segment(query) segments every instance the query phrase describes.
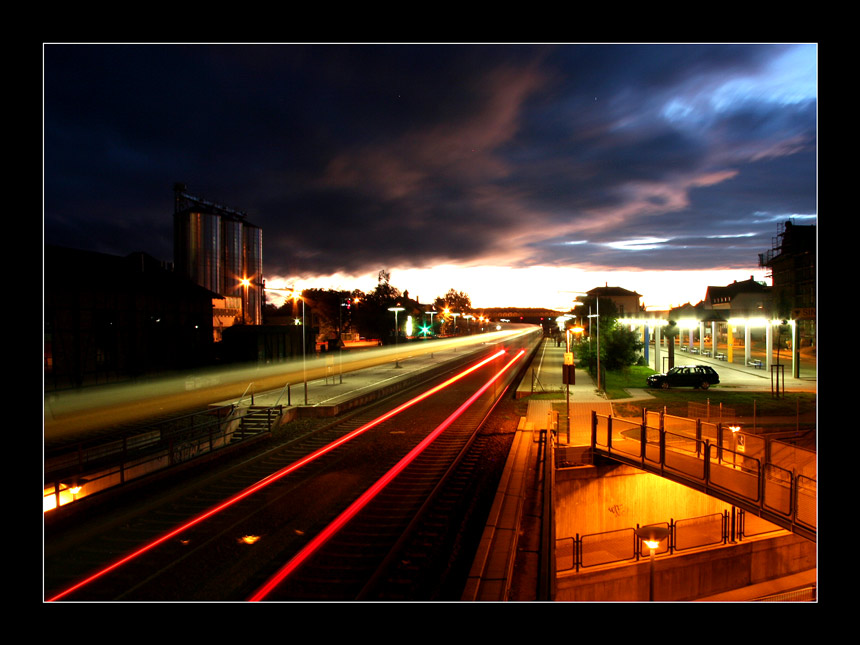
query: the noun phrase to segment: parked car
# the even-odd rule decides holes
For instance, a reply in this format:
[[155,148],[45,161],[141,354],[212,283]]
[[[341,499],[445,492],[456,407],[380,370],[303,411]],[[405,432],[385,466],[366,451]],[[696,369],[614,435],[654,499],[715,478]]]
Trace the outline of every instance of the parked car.
[[663,388],[691,386],[697,388],[706,389],[720,382],[718,374],[712,367],[704,365],[675,367],[662,374],[655,374],[648,377],[647,381],[650,388]]

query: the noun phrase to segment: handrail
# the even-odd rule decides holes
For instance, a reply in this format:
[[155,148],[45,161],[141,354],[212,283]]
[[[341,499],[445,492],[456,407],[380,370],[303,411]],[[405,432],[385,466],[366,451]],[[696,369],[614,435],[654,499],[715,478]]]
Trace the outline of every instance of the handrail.
[[[613,416],[592,413],[592,450],[697,489],[755,513],[771,522],[814,541],[816,537],[814,493],[801,499],[798,476],[777,464],[747,454],[724,438],[719,425],[716,441],[701,440],[697,426],[694,437],[665,431],[661,420],[659,428],[650,427],[645,423],[624,425],[620,431],[613,430]],[[695,453],[681,449],[666,440],[667,436],[695,440],[697,445]],[[787,475],[778,479],[769,474],[776,468]],[[647,436],[649,431],[658,433],[658,439],[649,441]],[[598,442],[598,426],[602,419],[600,436],[606,439]],[[815,478],[808,478],[813,490],[816,482]],[[630,433],[638,430],[638,437]],[[754,490],[749,486],[754,483]]]
[[[250,388],[251,389],[255,384],[254,382],[250,382],[243,393],[239,398],[236,403],[237,406],[241,404],[241,403]],[[252,391],[251,398],[251,405],[255,404],[254,403],[254,394]]]
[[[283,397],[284,393],[287,392],[289,387],[290,387],[291,383],[288,381],[282,389],[280,394],[274,404],[273,407],[277,407],[279,405],[280,401]],[[288,405],[290,405],[290,400],[288,396]]]
[[[642,539],[636,535],[635,528],[639,528],[638,524],[634,527],[627,527],[588,534],[578,534],[555,538],[556,549],[562,553],[562,562],[558,567],[558,572],[573,571],[618,564],[627,561],[638,561],[644,556]],[[659,525],[668,527],[668,536],[654,555],[671,555],[703,548],[720,547],[730,543],[736,543],[757,534],[746,534],[743,528],[746,511],[737,508],[737,513],[725,511],[694,517],[688,517],[649,524],[649,526]]]

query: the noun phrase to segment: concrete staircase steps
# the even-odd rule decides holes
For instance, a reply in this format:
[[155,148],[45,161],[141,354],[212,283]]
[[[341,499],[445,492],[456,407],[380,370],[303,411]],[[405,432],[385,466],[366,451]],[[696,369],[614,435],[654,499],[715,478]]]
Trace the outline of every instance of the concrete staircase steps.
[[244,416],[242,416],[239,427],[234,431],[231,439],[231,443],[235,443],[253,437],[270,432],[273,422],[280,416],[281,412],[280,408],[260,407],[251,406]]

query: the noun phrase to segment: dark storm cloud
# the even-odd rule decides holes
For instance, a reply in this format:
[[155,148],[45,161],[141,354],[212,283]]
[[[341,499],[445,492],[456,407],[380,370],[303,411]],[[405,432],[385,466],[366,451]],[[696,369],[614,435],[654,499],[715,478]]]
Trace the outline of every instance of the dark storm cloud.
[[812,77],[797,89],[776,63],[793,48],[774,46],[461,46],[223,45],[115,46],[49,45],[45,49],[45,237],[48,242],[115,253],[143,250],[166,260],[172,257],[172,184],[185,181],[191,193],[245,211],[263,230],[265,271],[269,275],[323,274],[486,260],[514,265],[579,263],[610,267],[685,268],[748,266],[768,247],[779,217],[816,213],[815,58],[805,57]]

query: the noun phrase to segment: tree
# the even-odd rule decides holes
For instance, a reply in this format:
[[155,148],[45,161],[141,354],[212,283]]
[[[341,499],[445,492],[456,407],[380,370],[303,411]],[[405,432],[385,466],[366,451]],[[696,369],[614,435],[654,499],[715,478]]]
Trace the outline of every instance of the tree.
[[597,369],[597,336],[599,332],[600,358],[601,369],[616,370],[637,363],[643,344],[638,335],[626,326],[617,324],[617,308],[611,300],[604,299],[600,301],[599,327],[596,318],[588,318],[589,310],[596,316],[597,304],[594,298],[587,298],[574,311],[581,319],[588,321],[589,337],[577,342],[574,352],[581,365],[585,367],[590,373],[595,374]]
[[[451,313],[462,314],[471,313],[472,309],[470,297],[466,293],[456,291],[453,287],[442,297],[437,297],[434,303],[434,307],[441,313],[447,309]],[[456,322],[450,322],[448,333],[455,333],[455,328]],[[440,321],[443,326],[446,323],[442,322],[442,316],[440,316]],[[449,321],[456,321],[456,318],[450,318]]]
[[352,319],[362,335],[368,338],[380,339],[386,342],[393,337],[394,316],[388,309],[393,306],[398,305],[403,296],[399,289],[390,284],[390,273],[382,269],[378,275],[378,283],[375,289],[362,297],[355,307],[355,311],[352,315]]
[[472,306],[470,298],[467,293],[457,291],[452,287],[444,297],[437,297],[434,302],[434,306],[441,310],[447,308],[454,312],[461,313],[471,313]]
[[[352,296],[351,292],[329,289],[305,289],[302,294],[306,304],[311,310],[318,326],[318,331],[320,338],[330,341],[339,342],[342,333],[348,324],[348,313],[343,306]],[[330,349],[333,348],[330,342]]]

